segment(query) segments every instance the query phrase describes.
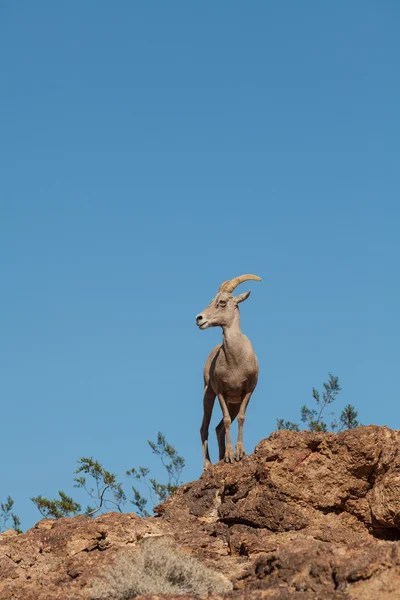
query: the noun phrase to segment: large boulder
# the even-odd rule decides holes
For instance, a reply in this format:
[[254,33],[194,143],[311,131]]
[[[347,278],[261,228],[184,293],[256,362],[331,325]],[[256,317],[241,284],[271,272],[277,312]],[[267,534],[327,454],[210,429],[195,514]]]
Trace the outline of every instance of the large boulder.
[[[0,600],[73,600],[94,598],[93,585],[108,571],[112,571],[124,552],[134,559],[144,539],[161,537],[170,539],[179,551],[195,557],[209,568],[226,576],[234,584],[230,597],[257,598],[319,600],[397,600],[400,596],[400,536],[400,433],[384,427],[368,426],[338,434],[283,431],[276,432],[258,444],[253,454],[234,464],[218,463],[201,475],[197,481],[184,485],[163,504],[156,507],[156,517],[141,519],[134,514],[109,513],[90,520],[82,516],[54,521],[44,519],[24,535],[0,535]],[[130,595],[126,590],[108,596],[117,600],[129,599]]]

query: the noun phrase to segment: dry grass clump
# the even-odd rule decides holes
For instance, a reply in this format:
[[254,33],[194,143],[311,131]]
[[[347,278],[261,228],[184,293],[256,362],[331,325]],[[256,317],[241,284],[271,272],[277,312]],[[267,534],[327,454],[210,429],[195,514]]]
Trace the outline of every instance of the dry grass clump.
[[226,577],[206,567],[195,558],[178,551],[171,542],[161,538],[150,538],[142,543],[141,550],[134,554],[128,550],[123,550],[119,552],[113,564],[93,584],[93,591],[92,600],[130,600],[135,596],[147,594],[190,594],[203,597],[212,593],[223,594],[232,590],[232,584]]

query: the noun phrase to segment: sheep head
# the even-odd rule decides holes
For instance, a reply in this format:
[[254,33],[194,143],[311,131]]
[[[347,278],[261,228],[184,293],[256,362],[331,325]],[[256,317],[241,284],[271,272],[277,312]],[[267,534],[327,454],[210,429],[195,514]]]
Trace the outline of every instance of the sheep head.
[[261,278],[255,275],[245,274],[230,280],[223,282],[219,289],[217,294],[206,308],[201,313],[196,316],[196,324],[201,329],[218,326],[224,327],[229,326],[235,317],[235,313],[238,308],[238,304],[249,297],[250,291],[241,294],[237,296],[233,296],[232,291],[241,283],[248,280],[254,280],[261,281]]

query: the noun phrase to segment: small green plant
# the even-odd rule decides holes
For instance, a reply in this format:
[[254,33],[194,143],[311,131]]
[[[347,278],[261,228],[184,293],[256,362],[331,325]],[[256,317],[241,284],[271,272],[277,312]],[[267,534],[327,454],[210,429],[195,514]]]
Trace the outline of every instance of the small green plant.
[[315,388],[313,388],[312,393],[314,399],[317,405],[317,409],[311,409],[304,405],[301,408],[301,420],[308,425],[309,431],[320,431],[324,432],[328,430],[328,425],[323,419],[325,409],[334,402],[341,389],[338,378],[329,373],[329,381],[323,383],[324,389],[321,396],[320,392]]
[[[149,499],[153,504],[165,501],[167,497],[175,491],[180,484],[180,477],[185,464],[183,458],[179,455],[174,447],[167,442],[164,435],[158,431],[157,442],[147,441],[153,453],[159,457],[167,473],[167,483],[162,483],[151,477],[149,469],[143,467],[133,468],[126,472],[127,476],[132,477],[146,486],[149,494],[148,498],[142,495],[136,488],[132,486],[133,498],[129,500],[136,508],[139,516],[150,516],[146,509]],[[83,457],[78,460],[78,466],[74,473],[74,487],[83,489],[89,496],[93,504],[86,507],[84,514],[89,517],[110,510],[117,510],[123,513],[123,507],[127,499],[122,484],[117,480],[117,476],[104,468],[100,463],[92,458]],[[58,491],[59,497],[52,500],[39,495],[31,499],[34,503],[44,518],[51,518],[71,517],[83,512],[81,505],[63,491]]]
[[[329,425],[325,419],[324,412],[336,399],[341,389],[338,378],[329,373],[329,381],[323,383],[324,389],[321,395],[317,389],[313,387],[312,394],[318,408],[310,408],[306,405],[301,406],[301,421],[306,424],[307,428],[311,431],[327,432],[329,428],[333,431],[341,432],[344,429],[352,429],[360,425],[357,419],[358,414],[354,407],[349,404],[345,406],[340,415],[339,420],[333,419]],[[300,431],[300,426],[296,423],[282,419],[277,419],[277,430],[287,429],[296,431]],[[334,412],[328,413],[333,416]]]
[[226,594],[232,590],[232,583],[224,576],[206,567],[195,558],[176,549],[172,543],[162,538],[149,538],[143,542],[140,549],[135,552],[125,549],[121,550],[117,555],[111,567],[103,572],[93,583],[93,591],[90,600],[125,600],[147,594],[166,594],[179,595],[186,594],[197,597],[204,597],[210,594]]
[[346,429],[353,429],[359,426],[359,423],[357,419],[358,413],[355,409],[353,405],[348,404],[343,409],[339,418],[339,426],[334,423],[334,427],[339,431]]
[[[122,488],[122,484],[117,481],[116,475],[108,471],[97,461],[91,458],[82,457],[78,462],[79,466],[73,473],[80,476],[74,478],[74,487],[84,489],[94,503],[94,506],[88,505],[84,512],[85,516],[92,517],[97,513],[116,508],[120,512],[122,512],[122,506],[127,498]],[[74,516],[82,512],[82,507],[63,491],[58,491],[60,499],[50,500],[41,496],[38,496],[31,499],[34,503],[42,515],[46,518],[57,518]],[[81,475],[83,473],[87,476]]]
[[0,504],[0,532],[4,531],[8,529],[14,529],[18,534],[22,533],[22,529],[20,528],[21,522],[19,518],[13,511],[14,501],[12,497],[8,495],[6,502]]
[[75,516],[81,512],[81,505],[77,503],[63,491],[58,492],[60,498],[51,500],[40,495],[32,498],[30,498],[44,518],[58,518]]
[[[75,474],[83,473],[91,477],[94,482],[94,488],[88,482],[87,477],[81,476],[74,478],[75,483],[75,487],[84,489],[93,501],[95,506],[87,506],[85,513],[88,516],[92,516],[98,512],[105,510],[110,510],[110,505],[122,513],[122,506],[126,500],[126,496],[122,488],[122,484],[117,481],[116,475],[106,470],[99,462],[92,459],[83,457],[78,462],[80,466],[76,469]],[[105,494],[112,494],[110,497]]]
[[[147,441],[153,453],[160,457],[160,459],[167,472],[168,482],[164,484],[159,482],[153,478],[149,477],[150,472],[148,468],[143,467],[133,468],[127,471],[126,475],[133,478],[143,484],[147,489],[153,505],[166,500],[168,496],[175,492],[179,485],[181,484],[180,479],[185,463],[183,458],[179,455],[174,447],[167,442],[164,435],[159,431],[157,437],[157,442]],[[144,517],[149,516],[146,507],[148,501],[146,497],[142,496],[138,489],[132,486],[133,498],[130,502],[137,508],[139,515]]]
[[300,431],[300,428],[298,424],[287,420],[281,419],[277,419],[277,430],[287,430]]

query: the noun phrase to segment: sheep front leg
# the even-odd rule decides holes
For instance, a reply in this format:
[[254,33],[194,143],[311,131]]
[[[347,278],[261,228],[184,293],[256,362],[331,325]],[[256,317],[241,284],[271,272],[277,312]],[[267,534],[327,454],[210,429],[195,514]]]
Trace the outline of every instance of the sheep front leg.
[[218,394],[218,397],[223,415],[223,421],[225,430],[226,446],[224,458],[225,462],[234,463],[234,453],[231,438],[230,428],[232,419],[230,414],[228,408],[227,404],[222,394]]
[[238,461],[242,459],[245,453],[243,442],[243,427],[245,419],[245,413],[252,393],[245,394],[245,396],[241,404],[238,414],[238,438],[236,446],[236,460]]

